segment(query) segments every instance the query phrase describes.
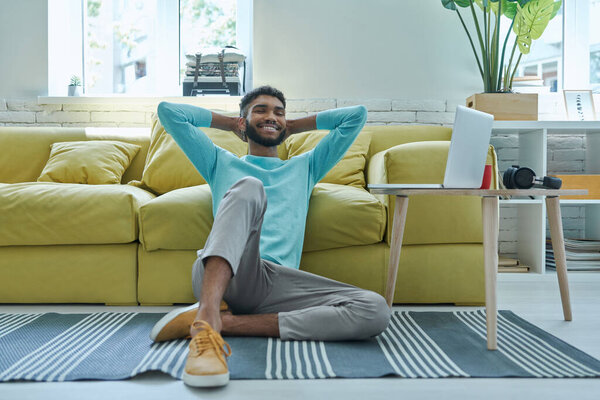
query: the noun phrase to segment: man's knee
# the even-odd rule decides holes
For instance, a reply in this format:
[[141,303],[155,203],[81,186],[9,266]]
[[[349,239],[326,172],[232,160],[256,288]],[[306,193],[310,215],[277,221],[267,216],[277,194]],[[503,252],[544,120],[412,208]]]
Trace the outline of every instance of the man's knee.
[[379,335],[381,333],[386,330],[389,324],[392,314],[391,308],[389,307],[385,298],[378,294],[373,292],[373,300],[375,309],[374,328],[374,332],[373,336]]
[[363,295],[363,302],[367,305],[366,309],[369,314],[365,316],[366,320],[361,330],[361,334],[362,338],[367,338],[379,335],[380,334],[387,329],[392,314],[391,310],[386,301],[381,295],[371,291],[365,291]]
[[255,201],[259,205],[263,205],[266,201],[266,194],[263,183],[259,179],[249,176],[247,176],[240,179],[232,186],[230,190],[235,193],[238,193],[244,200],[249,201]]

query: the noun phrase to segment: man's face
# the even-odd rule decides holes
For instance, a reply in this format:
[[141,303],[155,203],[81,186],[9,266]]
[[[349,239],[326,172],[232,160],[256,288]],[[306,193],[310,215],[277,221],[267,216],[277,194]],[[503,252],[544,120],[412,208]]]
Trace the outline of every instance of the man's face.
[[246,120],[246,133],[249,139],[265,147],[271,147],[279,145],[283,140],[286,134],[286,129],[285,109],[282,102],[276,97],[265,95],[261,95],[249,104]]

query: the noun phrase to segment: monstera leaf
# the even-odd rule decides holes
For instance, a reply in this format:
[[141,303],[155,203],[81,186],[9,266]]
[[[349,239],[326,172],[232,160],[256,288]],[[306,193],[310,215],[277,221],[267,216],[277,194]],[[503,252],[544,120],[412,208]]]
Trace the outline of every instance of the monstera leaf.
[[[482,11],[484,7],[492,9],[497,15],[498,8],[498,4],[500,0],[474,0],[474,3],[476,3]],[[503,2],[507,0],[502,0]]]
[[523,6],[531,0],[503,0],[502,7],[502,9],[503,15],[512,20],[515,18],[517,11],[517,3],[521,6]]
[[456,10],[457,8],[456,7],[457,5],[461,7],[465,8],[470,6],[471,2],[470,0],[441,0],[443,6],[448,9],[452,10]]
[[[554,0],[538,0],[529,2],[522,7],[517,3],[517,13],[514,21],[513,30],[516,35],[516,39],[519,49],[522,54],[527,54],[530,52],[532,40],[538,39],[542,35],[554,13],[555,5]],[[558,1],[558,8],[560,5],[561,1]]]

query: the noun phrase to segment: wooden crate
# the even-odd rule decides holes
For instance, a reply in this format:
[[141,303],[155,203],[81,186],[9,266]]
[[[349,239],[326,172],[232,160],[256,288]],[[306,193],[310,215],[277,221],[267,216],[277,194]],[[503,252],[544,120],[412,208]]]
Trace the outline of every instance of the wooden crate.
[[563,181],[561,189],[587,189],[589,195],[561,196],[561,199],[600,199],[600,175],[594,174],[588,175],[555,175]]
[[494,120],[538,120],[538,94],[508,93],[478,93],[467,98],[466,103],[467,107],[488,113],[494,115]]

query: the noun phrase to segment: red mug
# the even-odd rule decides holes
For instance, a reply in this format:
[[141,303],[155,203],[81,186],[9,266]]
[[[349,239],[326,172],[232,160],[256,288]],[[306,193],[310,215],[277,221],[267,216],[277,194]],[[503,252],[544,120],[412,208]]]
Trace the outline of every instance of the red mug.
[[491,184],[492,174],[492,165],[485,165],[485,167],[482,182],[480,189],[489,189]]

